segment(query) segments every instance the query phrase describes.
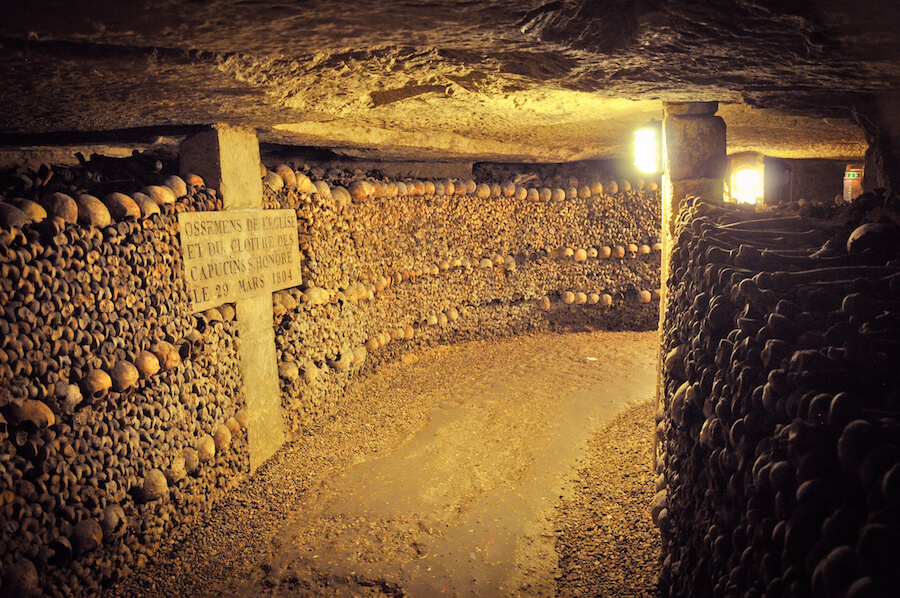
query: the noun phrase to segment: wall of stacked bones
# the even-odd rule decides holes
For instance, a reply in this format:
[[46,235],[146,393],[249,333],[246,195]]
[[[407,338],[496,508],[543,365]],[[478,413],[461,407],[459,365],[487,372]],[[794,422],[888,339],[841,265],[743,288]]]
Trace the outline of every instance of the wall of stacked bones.
[[619,190],[617,181],[564,188],[527,188],[510,183],[476,183],[472,181],[370,181],[335,178],[333,188],[283,167],[266,175],[266,202],[271,207],[297,210],[305,286],[275,294],[276,336],[285,411],[293,429],[300,429],[336,412],[343,389],[354,377],[379,363],[432,344],[523,333],[542,329],[592,326],[612,329],[656,327],[659,259],[659,197],[656,191]]
[[900,208],[896,197],[879,192],[864,194],[850,205],[827,208],[804,202],[759,214],[713,206],[700,200],[689,203],[679,216],[669,289],[664,336],[665,401],[658,414],[658,437],[662,451],[653,514],[664,540],[663,596],[867,597],[896,595],[900,558],[900,334],[897,297],[900,290]]
[[[222,209],[221,198],[196,175],[171,176],[161,162],[141,156],[122,160],[96,157],[76,168],[13,169],[2,175],[0,210],[0,566],[0,596],[91,596],[144,563],[153,552],[174,542],[249,471],[245,401],[241,388],[240,346],[233,304],[192,315],[185,285],[176,213]],[[346,385],[381,364],[433,344],[524,333],[540,329],[605,328],[653,328],[657,321],[659,198],[655,189],[636,189],[625,181],[545,181],[547,187],[522,187],[509,182],[388,180],[280,165],[270,170],[262,167],[265,207],[297,210],[304,285],[273,294],[276,340],[286,425],[297,433],[312,433],[336,414]]]

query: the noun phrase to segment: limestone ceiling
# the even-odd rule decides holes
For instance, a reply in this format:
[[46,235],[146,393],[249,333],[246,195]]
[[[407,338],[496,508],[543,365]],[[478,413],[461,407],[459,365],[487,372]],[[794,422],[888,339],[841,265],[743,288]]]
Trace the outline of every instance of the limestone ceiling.
[[883,1],[786,0],[578,0],[570,1],[504,0],[460,1],[334,0],[135,0],[126,5],[116,0],[47,0],[6,6],[0,26],[0,100],[0,143],[21,145],[71,137],[60,133],[144,128],[152,134],[177,134],[183,125],[222,121],[254,126],[264,142],[332,148],[350,156],[554,161],[620,157],[628,152],[632,128],[661,115],[661,100],[719,100],[729,131],[729,151],[759,150],[773,156],[850,158],[861,155],[866,146],[860,131],[850,123],[850,105],[872,112],[889,99],[900,81],[899,3]]

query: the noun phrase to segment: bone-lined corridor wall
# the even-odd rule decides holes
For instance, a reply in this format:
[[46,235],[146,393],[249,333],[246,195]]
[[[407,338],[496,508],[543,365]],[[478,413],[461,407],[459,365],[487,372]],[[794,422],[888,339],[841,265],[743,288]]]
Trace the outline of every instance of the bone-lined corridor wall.
[[[246,399],[241,389],[240,340],[232,303],[192,315],[185,279],[177,219],[178,212],[222,209],[221,198],[196,175],[176,176],[160,162],[140,156],[123,160],[95,158],[80,167],[19,168],[4,173],[0,209],[0,343],[0,539],[2,596],[91,596],[144,564],[149,555],[176,540],[249,472]],[[304,283],[273,295],[277,354],[285,422],[294,433],[312,434],[338,412],[345,387],[378,365],[432,344],[525,333],[545,329],[650,329],[656,325],[659,271],[659,193],[606,177],[591,181],[542,181],[546,186],[525,187],[506,181],[401,181],[272,165],[261,168],[267,206],[297,211]]]
[[668,282],[669,293],[664,330],[665,392],[657,416],[661,453],[653,515],[664,537],[661,596],[890,596],[897,586],[900,555],[900,401],[897,364],[900,356],[896,297],[900,275],[896,196],[882,190],[864,194],[844,207],[804,201],[759,214],[698,200],[688,201],[678,216]]
[[41,176],[18,176],[19,193],[3,198],[2,275],[0,378],[0,473],[2,592],[5,596],[31,596],[40,589],[50,595],[90,595],[142,565],[157,546],[178,539],[181,526],[195,520],[248,470],[244,403],[233,309],[225,305],[219,314],[192,316],[186,292],[175,210],[203,210],[217,207],[214,192],[173,177],[166,185],[143,187],[144,194],[122,185],[128,196],[81,172],[60,169],[53,174],[72,181],[47,187],[36,202],[24,198]]
[[[415,181],[380,184],[367,191],[359,180],[315,195],[296,189],[288,174],[288,186],[266,186],[269,206],[297,209],[301,249],[305,257],[302,287],[275,294],[276,336],[285,410],[295,428],[338,409],[342,388],[352,380],[355,371],[430,344],[511,335],[552,328],[652,329],[659,267],[659,201],[657,191],[619,191],[614,180],[577,189],[526,188],[509,182]],[[308,178],[301,174],[300,189],[310,188]]]

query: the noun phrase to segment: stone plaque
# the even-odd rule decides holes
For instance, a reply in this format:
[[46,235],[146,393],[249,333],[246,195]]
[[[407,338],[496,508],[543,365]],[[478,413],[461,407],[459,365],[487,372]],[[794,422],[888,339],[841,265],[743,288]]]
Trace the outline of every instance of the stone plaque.
[[301,283],[300,259],[296,212],[288,210],[240,210],[216,212],[184,212],[178,214],[182,252],[188,291],[191,298],[193,311],[198,312],[227,303],[296,286]]

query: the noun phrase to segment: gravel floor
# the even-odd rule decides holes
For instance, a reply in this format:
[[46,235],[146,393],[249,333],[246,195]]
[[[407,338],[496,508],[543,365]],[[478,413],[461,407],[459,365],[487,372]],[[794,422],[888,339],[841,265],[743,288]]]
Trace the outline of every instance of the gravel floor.
[[558,504],[556,522],[560,531],[556,549],[559,556],[558,597],[563,598],[583,596],[622,597],[651,597],[656,595],[656,579],[659,569],[658,558],[661,552],[660,536],[652,523],[648,508],[655,491],[652,470],[653,449],[652,442],[655,402],[651,400],[636,406],[621,414],[603,430],[590,439],[584,463],[578,472],[574,495]]
[[[651,528],[647,507],[652,494],[651,457],[652,407],[649,403],[656,333],[595,333],[547,334],[432,348],[415,357],[382,368],[350,389],[341,415],[310,436],[292,441],[240,488],[231,492],[177,544],[162,550],[128,581],[104,592],[109,598],[173,596],[432,596],[417,576],[434,568],[457,580],[438,593],[451,596],[651,596],[659,545]],[[435,454],[441,463],[458,463],[458,468],[424,489],[430,496],[439,490],[448,507],[423,512],[414,504],[402,512],[346,513],[346,477],[365,481],[364,469],[384,461],[373,481],[401,476],[410,451],[418,458]],[[534,482],[527,468],[560,458],[564,461],[544,471],[546,482]],[[359,555],[360,566],[331,567],[325,560],[347,554]],[[538,437],[573,447],[564,455],[556,448],[534,450]],[[508,521],[489,539],[482,519]],[[470,550],[463,535],[485,531],[483,542]],[[518,504],[527,512],[503,512],[504,504]],[[480,507],[492,495],[505,495],[500,503]],[[470,566],[484,573],[480,580],[466,574]],[[497,425],[509,431],[498,443]],[[450,439],[434,445],[432,437]]]

